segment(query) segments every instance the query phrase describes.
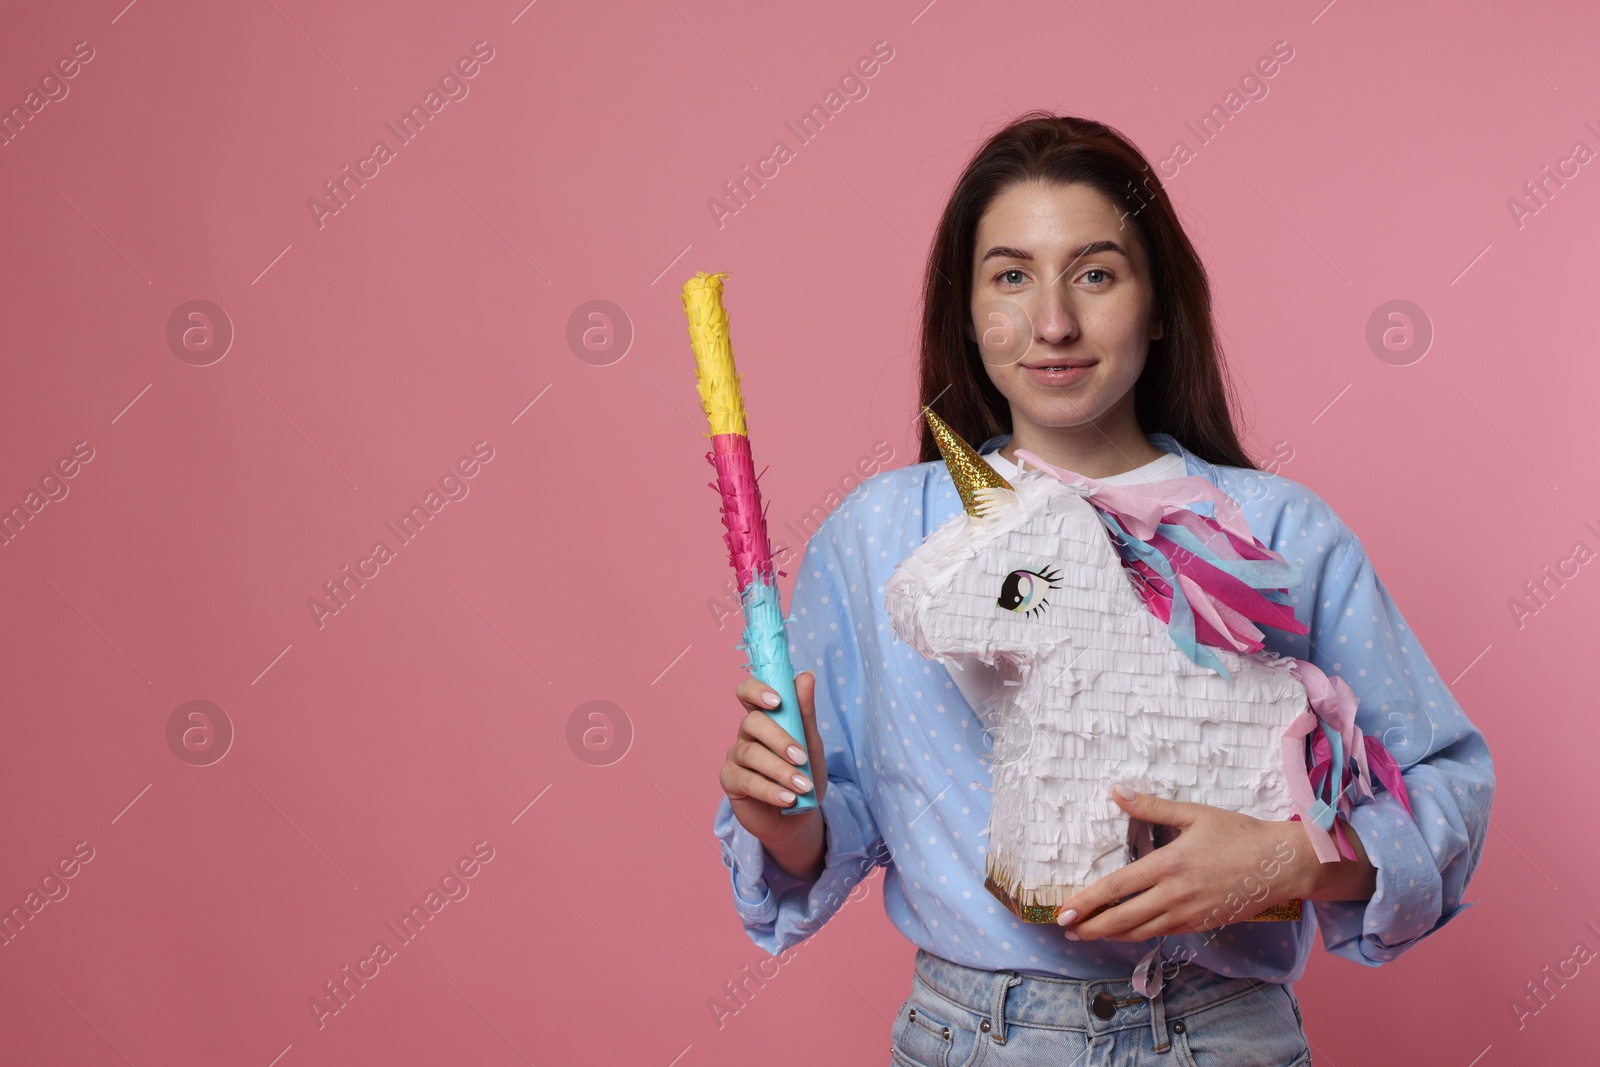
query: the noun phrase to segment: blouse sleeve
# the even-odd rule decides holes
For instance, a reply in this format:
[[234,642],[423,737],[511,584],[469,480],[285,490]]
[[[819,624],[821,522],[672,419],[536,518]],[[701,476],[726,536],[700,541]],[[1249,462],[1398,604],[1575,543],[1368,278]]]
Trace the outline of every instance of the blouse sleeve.
[[1378,576],[1357,536],[1339,523],[1339,531],[1322,568],[1310,624],[1310,660],[1327,674],[1342,676],[1360,700],[1356,720],[1363,734],[1380,738],[1401,769],[1412,814],[1386,789],[1376,789],[1376,799],[1363,797],[1351,810],[1350,822],[1377,871],[1376,890],[1368,901],[1310,901],[1328,951],[1371,967],[1390,962],[1472,905],[1462,899],[1484,847],[1495,778],[1485,738],[1468,718],[1429,659]]
[[864,706],[861,657],[844,573],[831,541],[831,524],[825,522],[808,544],[799,568],[792,597],[788,635],[795,671],[813,670],[816,674],[815,705],[818,730],[824,750],[827,781],[820,807],[826,829],[824,868],[816,881],[806,882],[789,875],[771,861],[762,843],[737,822],[726,794],[720,799],[713,829],[722,844],[723,863],[730,868],[734,907],[753,943],[773,956],[813,934],[842,907],[848,894],[878,865],[887,865],[889,857],[861,786],[856,761],[859,720]]

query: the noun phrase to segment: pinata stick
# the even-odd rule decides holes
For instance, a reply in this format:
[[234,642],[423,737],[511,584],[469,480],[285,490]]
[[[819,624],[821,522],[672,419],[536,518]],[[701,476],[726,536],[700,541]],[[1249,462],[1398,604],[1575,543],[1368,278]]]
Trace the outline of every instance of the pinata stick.
[[[713,451],[707,457],[716,470],[727,545],[736,574],[745,623],[742,647],[748,652],[750,673],[781,696],[779,707],[768,712],[778,725],[805,748],[806,738],[799,707],[767,527],[752,459],[741,392],[731,350],[727,314],[721,302],[724,273],[700,273],[685,283],[682,296],[695,358],[702,406],[708,418]],[[814,786],[781,811],[790,816],[818,808]],[[812,779],[809,759],[797,771]]]

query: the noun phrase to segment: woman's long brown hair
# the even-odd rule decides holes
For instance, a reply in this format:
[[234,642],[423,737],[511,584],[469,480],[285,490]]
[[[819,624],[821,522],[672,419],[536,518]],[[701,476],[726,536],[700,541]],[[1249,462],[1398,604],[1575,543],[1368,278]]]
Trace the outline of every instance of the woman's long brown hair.
[[[986,141],[962,173],[940,219],[924,280],[919,402],[930,407],[974,448],[994,436],[1011,432],[1010,407],[982,367],[978,346],[967,337],[977,222],[994,199],[1012,185],[1032,181],[1087,184],[1120,206],[1138,234],[1151,266],[1153,290],[1163,323],[1163,338],[1150,341],[1146,364],[1135,386],[1135,415],[1143,433],[1168,433],[1194,454],[1214,464],[1259,469],[1242,448],[1233,423],[1233,396],[1214,331],[1208,277],[1159,180],[1142,153],[1115,129],[1093,120],[1030,110]],[[922,425],[920,462],[940,458],[929,427]]]

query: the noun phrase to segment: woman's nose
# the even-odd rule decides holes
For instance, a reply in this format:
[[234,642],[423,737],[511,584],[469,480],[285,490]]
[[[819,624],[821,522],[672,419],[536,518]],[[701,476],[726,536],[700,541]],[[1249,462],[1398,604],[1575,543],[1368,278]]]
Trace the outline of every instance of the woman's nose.
[[1041,289],[1038,302],[1033,310],[1035,332],[1040,340],[1048,343],[1055,344],[1075,337],[1078,326],[1070,296],[1055,287]]

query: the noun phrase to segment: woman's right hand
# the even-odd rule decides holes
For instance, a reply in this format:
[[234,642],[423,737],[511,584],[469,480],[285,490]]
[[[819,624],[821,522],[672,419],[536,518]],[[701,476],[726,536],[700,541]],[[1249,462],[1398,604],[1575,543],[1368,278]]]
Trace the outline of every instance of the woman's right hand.
[[[745,709],[734,744],[729,748],[719,778],[736,820],[765,845],[769,854],[785,870],[798,877],[816,876],[821,870],[824,846],[821,806],[827,783],[825,756],[815,720],[815,675],[809,671],[796,675],[795,682],[805,736],[802,747],[769,715],[765,696],[778,697],[775,691],[751,676],[736,686],[736,695]],[[799,815],[782,814],[810,785],[798,771],[809,755],[819,807]]]

